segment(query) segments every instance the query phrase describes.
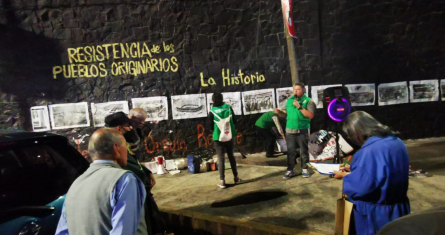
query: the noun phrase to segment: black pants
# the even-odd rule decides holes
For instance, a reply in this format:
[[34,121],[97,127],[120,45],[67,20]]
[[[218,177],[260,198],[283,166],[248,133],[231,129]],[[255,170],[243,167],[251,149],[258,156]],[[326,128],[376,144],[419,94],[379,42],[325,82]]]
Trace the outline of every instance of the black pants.
[[309,162],[308,144],[309,138],[309,131],[307,130],[300,133],[294,134],[286,133],[286,139],[288,151],[287,159],[287,163],[288,167],[287,170],[293,170],[295,166],[296,160],[297,150],[296,152],[297,146],[300,148],[301,154],[300,153],[301,159],[301,168],[303,169],[307,169],[308,167],[307,165]]
[[218,167],[220,175],[220,180],[225,180],[225,153],[227,152],[231,167],[234,177],[237,177],[238,175],[235,157],[234,156],[234,140],[232,139],[231,141],[223,142],[218,141],[214,141],[214,146],[216,150],[218,157]]
[[264,147],[266,152],[266,156],[269,157],[273,156],[274,150],[274,144],[276,140],[275,136],[272,134],[271,130],[261,128],[257,126],[255,126],[255,130],[256,130],[258,136],[259,136],[263,139],[264,143]]

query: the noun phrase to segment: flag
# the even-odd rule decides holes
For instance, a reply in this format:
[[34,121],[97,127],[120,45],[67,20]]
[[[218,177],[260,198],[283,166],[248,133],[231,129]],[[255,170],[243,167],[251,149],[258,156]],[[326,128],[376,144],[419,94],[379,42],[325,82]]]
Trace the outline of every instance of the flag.
[[283,16],[286,23],[287,28],[290,35],[291,36],[297,38],[295,31],[294,24],[292,17],[292,0],[281,0],[282,6]]

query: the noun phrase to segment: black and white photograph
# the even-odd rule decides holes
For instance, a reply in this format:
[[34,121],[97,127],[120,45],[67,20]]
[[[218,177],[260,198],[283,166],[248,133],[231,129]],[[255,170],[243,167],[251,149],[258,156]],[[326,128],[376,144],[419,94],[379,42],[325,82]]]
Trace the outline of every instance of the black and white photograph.
[[385,83],[379,85],[378,88],[378,102],[380,106],[397,104],[408,103],[409,103],[409,101],[408,86],[406,80],[405,82]]
[[271,89],[267,89],[257,90],[242,92],[243,109],[244,115],[254,114],[259,113],[264,113],[269,111],[273,111],[273,108],[275,108],[275,93],[273,88]]
[[31,110],[31,118],[33,130],[35,132],[43,131],[47,131],[51,130],[50,124],[48,111],[48,107],[46,106],[33,106],[35,107],[31,107],[30,112]]
[[438,101],[439,99],[439,81],[437,80],[422,80],[418,81],[411,81],[409,82],[410,88],[410,102],[412,103],[421,102],[425,102]]
[[441,79],[443,80],[440,80],[440,92],[441,92],[440,94],[442,98],[442,101],[445,101],[445,79]]
[[349,84],[344,86],[348,88],[350,95],[351,106],[365,106],[374,105],[375,103],[375,84]]
[[97,103],[91,103],[91,108],[93,119],[93,123],[94,127],[101,127],[105,126],[105,122],[104,121],[106,116],[118,112],[123,112],[127,114],[129,113],[129,109],[128,102],[126,101],[111,101],[113,102]]
[[[285,87],[283,88],[277,88],[276,91],[276,97],[277,105],[279,109],[285,109],[287,99],[294,95],[293,88],[294,87]],[[308,95],[308,87],[307,84],[305,87],[307,97]]]
[[132,103],[132,108],[140,108],[144,109],[147,113],[148,117],[147,117],[146,121],[157,121],[168,120],[168,104],[167,97],[163,96],[155,96],[157,97],[153,97],[135,98],[131,99]]
[[59,104],[49,105],[49,110],[52,129],[63,129],[83,127],[90,127],[90,122],[88,108],[88,102],[81,102],[79,103],[73,103]]
[[[227,104],[231,106],[233,110],[235,115],[242,115],[241,102],[241,93],[239,92],[222,92],[223,97],[223,101]],[[212,99],[213,93],[208,93],[206,94],[207,98],[207,104],[208,114],[210,111],[213,107],[213,103]]]
[[172,115],[174,120],[183,119],[187,119],[205,117],[207,116],[206,98],[206,94],[194,94],[190,95],[180,95],[171,97],[172,111]]
[[317,109],[322,108],[323,108],[323,95],[324,89],[331,87],[342,86],[341,84],[337,84],[335,85],[329,85],[315,86],[311,86],[311,97],[314,102],[316,105]]

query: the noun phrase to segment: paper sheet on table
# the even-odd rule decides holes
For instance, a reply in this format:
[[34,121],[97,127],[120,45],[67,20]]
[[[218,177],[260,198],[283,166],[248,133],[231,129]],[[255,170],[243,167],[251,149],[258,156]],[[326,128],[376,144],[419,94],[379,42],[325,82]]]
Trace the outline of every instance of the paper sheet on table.
[[314,167],[316,171],[317,171],[321,174],[333,174],[333,171],[339,171],[339,169],[341,164],[329,163],[308,163],[313,167]]

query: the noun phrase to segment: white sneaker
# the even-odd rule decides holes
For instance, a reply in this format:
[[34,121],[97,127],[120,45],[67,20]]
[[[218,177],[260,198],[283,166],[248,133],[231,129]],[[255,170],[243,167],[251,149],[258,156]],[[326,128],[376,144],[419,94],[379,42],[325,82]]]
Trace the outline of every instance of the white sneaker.
[[216,185],[223,189],[227,188],[226,187],[225,182],[224,180],[221,180],[220,183],[219,183]]

